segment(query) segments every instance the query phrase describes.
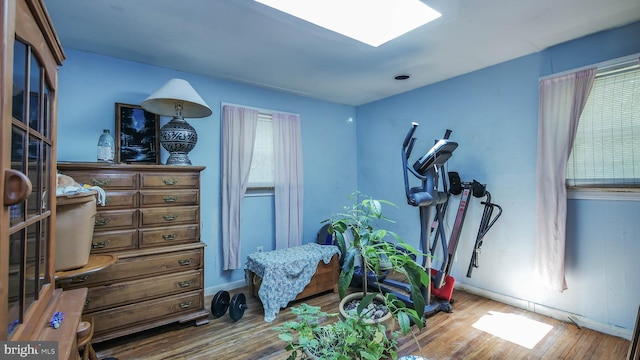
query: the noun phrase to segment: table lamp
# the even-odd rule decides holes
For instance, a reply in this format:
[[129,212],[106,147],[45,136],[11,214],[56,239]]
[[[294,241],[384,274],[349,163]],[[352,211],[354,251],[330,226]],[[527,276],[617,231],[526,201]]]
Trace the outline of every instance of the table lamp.
[[182,117],[193,118],[200,118],[210,116],[213,112],[202,98],[186,80],[173,78],[153,93],[140,104],[142,108],[152,113],[165,116],[173,116],[172,120],[165,124],[159,131],[160,144],[170,153],[166,165],[192,165],[188,154],[195,146],[197,142],[197,131]]

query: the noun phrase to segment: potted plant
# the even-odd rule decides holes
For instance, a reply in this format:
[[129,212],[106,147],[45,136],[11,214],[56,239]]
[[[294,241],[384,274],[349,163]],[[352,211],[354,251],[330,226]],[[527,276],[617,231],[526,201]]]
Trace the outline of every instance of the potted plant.
[[273,329],[279,331],[279,338],[287,343],[286,350],[291,351],[288,360],[303,358],[337,360],[343,360],[364,359],[373,360],[385,358],[397,359],[397,341],[398,333],[394,331],[388,332],[383,324],[373,324],[367,323],[362,316],[354,316],[344,319],[338,318],[338,314],[330,314],[320,310],[320,307],[313,306],[303,303],[298,306],[291,308],[291,312],[297,316],[296,320],[286,322]]
[[[382,204],[396,206],[387,201],[374,199],[354,193],[356,200],[352,206],[324,221],[329,224],[329,230],[342,252],[341,267],[338,286],[340,299],[340,316],[321,311],[319,307],[314,307],[304,303],[291,309],[298,319],[286,322],[275,329],[279,331],[279,338],[287,343],[286,349],[292,352],[288,359],[304,358],[335,359],[397,359],[397,340],[401,331],[403,335],[409,334],[412,321],[421,329],[423,325],[424,301],[421,290],[421,286],[429,286],[429,277],[424,269],[414,261],[421,253],[405,242],[393,232],[379,228],[379,221],[394,222],[382,215]],[[380,274],[385,271],[395,271],[406,278],[411,290],[409,294],[415,308],[409,308],[393,294],[368,291],[368,276]],[[343,309],[353,294],[347,295],[347,291],[356,273],[362,284],[362,291],[354,295],[359,301],[352,312]],[[372,315],[379,311],[379,305],[384,305],[387,320]],[[414,336],[419,349],[420,345]]]
[[[410,291],[409,295],[414,308],[408,308],[391,293],[387,293],[381,300],[389,308],[389,312],[397,321],[403,333],[408,333],[412,321],[422,329],[425,301],[420,288],[428,286],[430,279],[425,269],[415,262],[415,258],[421,254],[413,247],[405,242],[396,234],[390,231],[380,228],[380,222],[395,222],[383,215],[382,204],[396,206],[388,201],[374,199],[356,192],[351,196],[356,199],[353,204],[324,222],[329,224],[329,230],[342,252],[342,260],[338,288],[341,300],[340,311],[345,314],[344,308],[348,301],[352,301],[351,297],[362,298],[365,307],[381,296],[368,294],[368,281],[369,275],[375,277],[384,272],[392,271],[403,275],[409,285]],[[362,286],[362,292],[351,295],[347,298],[346,292],[357,272]],[[389,239],[396,240],[390,243]],[[361,271],[356,271],[359,266]]]

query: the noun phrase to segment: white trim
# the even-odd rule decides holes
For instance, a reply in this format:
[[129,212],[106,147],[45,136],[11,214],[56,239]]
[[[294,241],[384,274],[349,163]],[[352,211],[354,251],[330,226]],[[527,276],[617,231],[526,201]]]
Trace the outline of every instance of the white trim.
[[620,64],[622,63],[635,61],[638,62],[640,57],[640,53],[630,55],[593,64],[574,69],[551,74],[545,76],[539,77],[539,81],[569,74],[588,69],[593,68],[602,69]]
[[246,280],[238,280],[240,281],[236,281],[220,285],[218,285],[210,287],[204,289],[204,296],[206,297],[211,296],[215,294],[219,291],[226,291],[233,290],[247,286],[248,286]]
[[623,338],[627,340],[631,340],[632,334],[632,329],[628,329],[600,322],[580,315],[549,307],[529,301],[497,293],[465,284],[461,283],[456,283],[455,288],[502,303],[520,308],[528,311],[546,316],[565,322],[574,323],[576,326],[588,328],[599,332]]
[[276,110],[262,108],[244,105],[225,102],[221,102],[221,113],[224,106],[227,105],[244,108],[257,110],[260,113],[264,114],[273,115],[274,113],[292,115],[300,116],[300,114],[296,113],[280,111]]
[[631,189],[615,188],[567,188],[567,199],[574,200],[593,200],[616,201],[640,201],[640,189],[636,188]]

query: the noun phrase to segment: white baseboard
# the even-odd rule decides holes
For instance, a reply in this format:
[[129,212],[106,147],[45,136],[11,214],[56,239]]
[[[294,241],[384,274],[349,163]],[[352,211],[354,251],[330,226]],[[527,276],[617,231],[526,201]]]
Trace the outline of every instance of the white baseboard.
[[493,292],[465,284],[457,283],[455,288],[506,304],[539,314],[547,316],[561,321],[573,323],[580,327],[585,327],[603,333],[623,338],[627,340],[631,340],[633,330],[619,327],[592,320],[580,315],[561,310],[556,309],[529,301]]
[[233,282],[232,282],[221,285],[205,288],[204,293],[205,297],[212,296],[216,294],[217,292],[222,290],[229,291],[237,289],[242,287],[247,286],[247,284],[245,280],[241,280]]

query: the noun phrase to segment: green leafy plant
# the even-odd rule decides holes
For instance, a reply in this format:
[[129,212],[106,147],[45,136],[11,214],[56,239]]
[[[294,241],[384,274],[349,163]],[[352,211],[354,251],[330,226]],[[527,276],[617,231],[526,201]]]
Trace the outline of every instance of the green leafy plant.
[[383,205],[396,206],[391,202],[384,200],[378,200],[356,192],[351,195],[355,200],[353,204],[324,222],[329,224],[329,230],[342,252],[342,261],[338,287],[340,299],[344,298],[348,288],[351,284],[359,261],[361,269],[360,273],[363,293],[367,298],[369,275],[377,276],[383,273],[392,271],[405,277],[409,285],[410,291],[409,295],[414,307],[409,308],[393,294],[389,293],[385,295],[385,302],[404,334],[409,333],[411,321],[422,329],[425,301],[421,289],[429,285],[430,278],[425,269],[413,260],[422,254],[412,246],[403,241],[398,235],[393,232],[380,228],[382,222],[394,223],[394,221],[384,216],[382,209]]
[[[360,264],[361,270],[362,296],[354,313],[344,316],[323,312],[320,308],[303,304],[290,310],[297,316],[296,320],[286,322],[274,329],[279,331],[279,338],[287,343],[286,349],[292,352],[288,359],[311,358],[338,360],[367,359],[397,359],[398,335],[411,333],[419,348],[421,347],[411,329],[413,323],[421,330],[424,325],[423,319],[425,302],[421,290],[423,286],[429,286],[430,278],[424,269],[413,260],[424,255],[402,240],[398,235],[379,226],[383,222],[394,222],[384,216],[382,210],[383,205],[396,206],[389,201],[374,199],[356,192],[352,195],[355,199],[355,203],[323,222],[329,224],[329,230],[342,252],[341,266],[338,286],[340,299],[344,299],[356,272],[356,267]],[[372,314],[379,311],[379,306],[370,306],[382,292],[368,291],[367,274],[378,275],[387,272],[392,272],[403,275],[409,284],[411,299],[415,308],[410,308],[394,294],[388,292],[382,296],[384,306],[391,315],[391,321],[387,324],[372,320]]]
[[381,324],[370,324],[365,322],[363,316],[358,315],[343,319],[339,319],[337,314],[330,314],[323,311],[318,307],[303,303],[298,306],[291,308],[291,312],[297,316],[296,320],[286,322],[273,329],[279,332],[279,338],[287,344],[286,350],[291,351],[289,360],[300,358],[314,358],[332,360],[348,360],[359,359],[376,360],[384,358],[397,359],[397,338],[399,334],[395,331],[387,332],[385,326]]

